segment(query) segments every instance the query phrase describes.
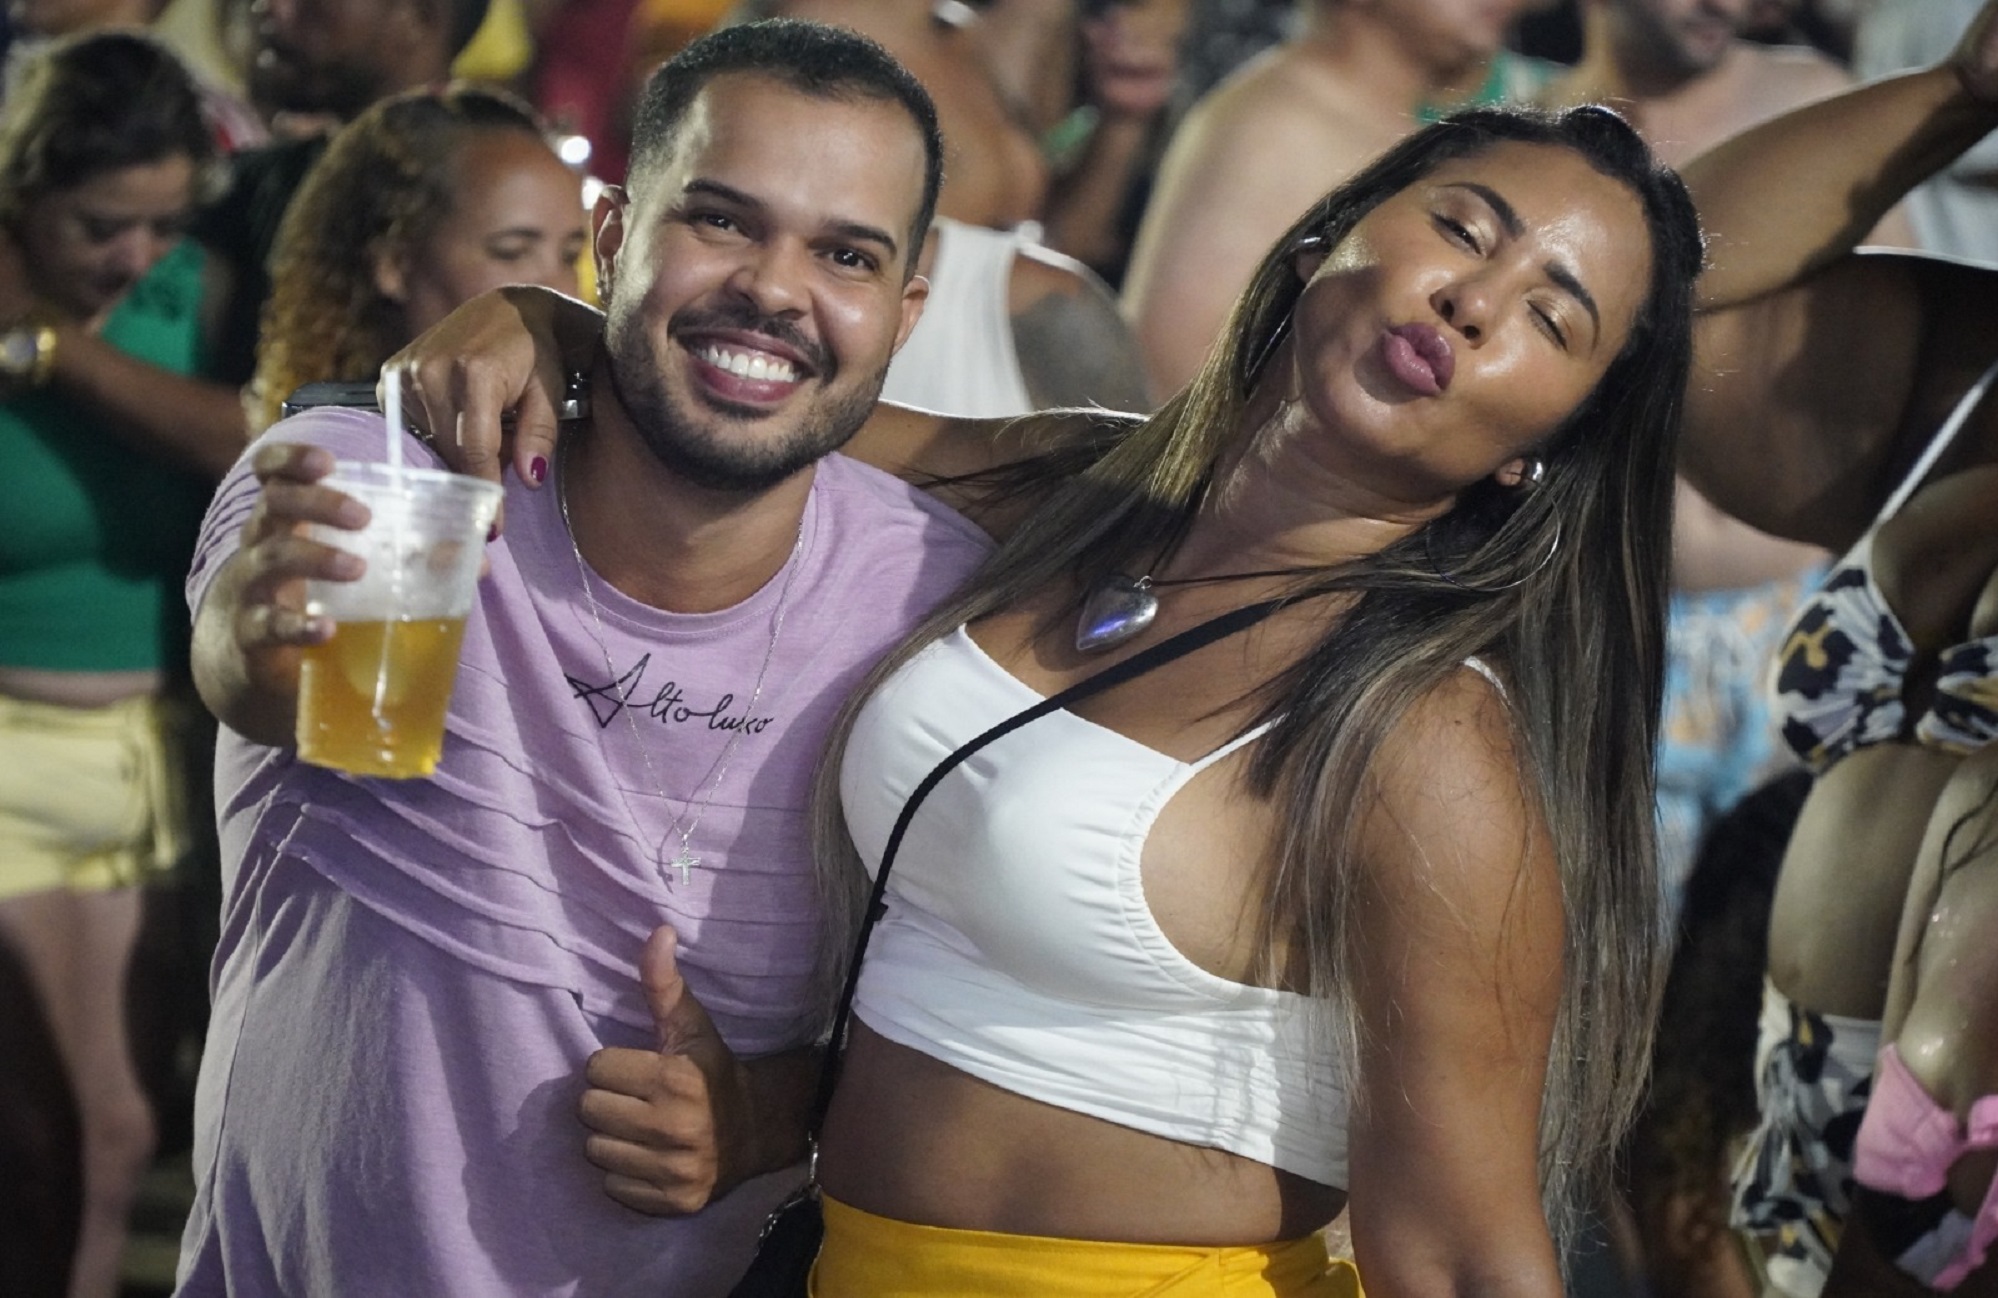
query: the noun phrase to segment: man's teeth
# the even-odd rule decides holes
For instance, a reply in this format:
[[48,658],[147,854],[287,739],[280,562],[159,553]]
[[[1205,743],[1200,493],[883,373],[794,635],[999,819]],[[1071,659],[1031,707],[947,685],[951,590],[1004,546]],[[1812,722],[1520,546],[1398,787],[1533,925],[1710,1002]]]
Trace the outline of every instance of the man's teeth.
[[699,355],[706,363],[742,378],[783,382],[795,382],[798,376],[795,367],[789,362],[760,353],[742,352],[712,346],[700,350]]

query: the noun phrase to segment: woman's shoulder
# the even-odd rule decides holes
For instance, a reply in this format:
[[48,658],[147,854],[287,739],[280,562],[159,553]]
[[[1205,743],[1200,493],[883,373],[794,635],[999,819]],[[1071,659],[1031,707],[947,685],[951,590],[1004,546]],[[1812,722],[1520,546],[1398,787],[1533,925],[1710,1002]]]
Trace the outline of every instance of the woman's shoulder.
[[1413,701],[1385,733],[1370,770],[1376,810],[1369,837],[1396,845],[1395,856],[1411,844],[1424,859],[1441,862],[1426,844],[1453,844],[1450,855],[1469,863],[1492,854],[1515,857],[1520,847],[1544,832],[1524,767],[1507,692],[1498,665],[1473,658],[1445,672]]
[[1510,756],[1514,745],[1509,693],[1501,663],[1490,658],[1473,656],[1448,669],[1414,699],[1388,737],[1390,742],[1450,748],[1467,742],[1482,747],[1499,746]]

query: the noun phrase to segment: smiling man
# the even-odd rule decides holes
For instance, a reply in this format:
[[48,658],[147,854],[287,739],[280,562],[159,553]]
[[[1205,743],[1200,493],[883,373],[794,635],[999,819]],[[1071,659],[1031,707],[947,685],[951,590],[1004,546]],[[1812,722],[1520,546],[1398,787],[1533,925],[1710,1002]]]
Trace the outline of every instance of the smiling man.
[[[817,905],[804,828],[809,779],[836,709],[874,660],[984,556],[984,536],[910,487],[833,452],[858,430],[924,297],[910,266],[934,206],[941,161],[934,113],[921,88],[871,41],[787,22],[734,28],[694,45],[656,74],[640,105],[630,185],[598,203],[595,238],[610,327],[592,368],[594,411],[528,472],[546,491],[515,483],[464,643],[440,767],[428,782],[369,781],[300,764],[292,750],[298,652],[331,632],[301,610],[301,578],[355,575],[297,533],[307,519],[352,526],[354,503],[316,484],[333,459],[381,459],[382,420],[356,411],[315,412],[279,425],[236,468],[214,503],[190,586],[202,693],[228,726],[218,766],[228,901],[197,1115],[199,1196],[182,1253],[183,1294],[721,1294],[743,1269],[764,1214],[795,1180],[812,1077]],[[662,1141],[651,1116],[688,1118]]]

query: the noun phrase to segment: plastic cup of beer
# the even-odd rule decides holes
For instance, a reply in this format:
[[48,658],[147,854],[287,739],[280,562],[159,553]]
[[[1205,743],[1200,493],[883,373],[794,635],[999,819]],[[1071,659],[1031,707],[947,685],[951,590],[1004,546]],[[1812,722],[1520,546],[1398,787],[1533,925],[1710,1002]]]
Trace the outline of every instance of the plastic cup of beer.
[[323,483],[363,502],[372,513],[368,525],[358,532],[313,524],[311,538],[361,556],[367,566],[359,581],[308,583],[307,612],[334,622],[332,639],[305,650],[300,674],[296,737],[300,759],[359,775],[395,778],[428,777],[441,757],[445,719],[468,614],[475,596],[485,542],[503,493],[494,483],[445,472],[342,461]]

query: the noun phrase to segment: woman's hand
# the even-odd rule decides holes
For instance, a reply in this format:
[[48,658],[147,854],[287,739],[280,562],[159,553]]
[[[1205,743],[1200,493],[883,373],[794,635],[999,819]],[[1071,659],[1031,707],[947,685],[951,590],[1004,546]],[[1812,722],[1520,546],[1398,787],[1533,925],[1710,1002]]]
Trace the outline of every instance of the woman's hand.
[[509,457],[520,480],[536,488],[546,479],[558,436],[557,412],[569,375],[594,349],[602,331],[602,315],[585,304],[542,288],[516,284],[473,298],[389,359],[384,369],[402,373],[404,414],[412,426],[428,432],[439,455],[453,470],[497,482]]

